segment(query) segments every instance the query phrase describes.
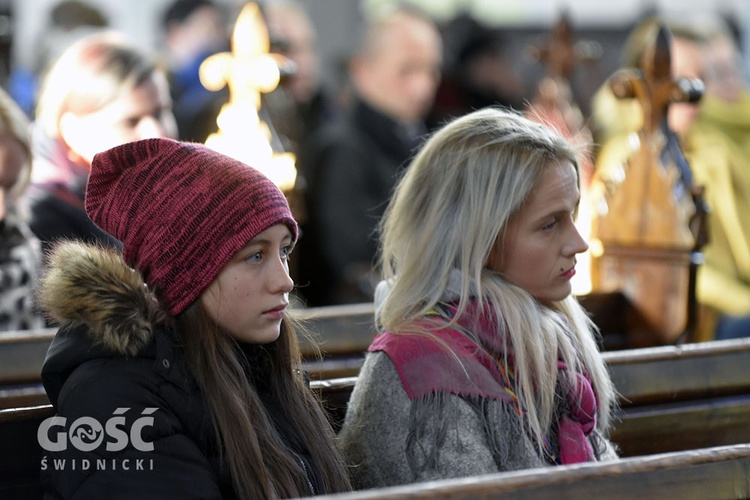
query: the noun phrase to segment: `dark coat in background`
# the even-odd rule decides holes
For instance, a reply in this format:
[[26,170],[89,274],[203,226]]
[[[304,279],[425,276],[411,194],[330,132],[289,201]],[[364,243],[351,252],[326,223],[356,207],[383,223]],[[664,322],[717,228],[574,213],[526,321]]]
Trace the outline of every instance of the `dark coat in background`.
[[387,205],[401,170],[415,153],[421,139],[420,133],[411,136],[396,122],[358,99],[342,120],[325,128],[309,142],[309,146],[300,152],[298,166],[307,181],[306,197],[307,221],[302,228],[303,233],[300,242],[300,273],[297,282],[309,306],[370,301],[377,281],[371,276],[377,248],[377,225]]
[[33,126],[33,143],[34,155],[31,183],[25,193],[24,199],[30,215],[29,227],[41,242],[44,250],[49,250],[56,240],[71,239],[117,247],[121,246],[120,242],[96,226],[88,217],[85,210],[85,192],[89,169],[88,165],[72,161],[65,152],[62,144],[45,134],[39,126]]

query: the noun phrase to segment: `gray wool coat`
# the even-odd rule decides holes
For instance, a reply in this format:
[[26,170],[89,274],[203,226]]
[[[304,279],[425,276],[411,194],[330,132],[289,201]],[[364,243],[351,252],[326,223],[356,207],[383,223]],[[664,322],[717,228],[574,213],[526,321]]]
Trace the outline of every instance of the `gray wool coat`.
[[[369,352],[351,396],[345,421],[339,436],[341,446],[352,468],[352,475],[356,488],[363,489],[532,468],[550,465],[524,430],[522,419],[511,406],[503,402],[482,398],[473,401],[458,395],[444,394],[413,402],[408,397],[393,363],[384,352]],[[590,438],[598,460],[617,460],[617,453],[609,441],[594,432]],[[422,426],[413,426],[416,421],[424,422]]]

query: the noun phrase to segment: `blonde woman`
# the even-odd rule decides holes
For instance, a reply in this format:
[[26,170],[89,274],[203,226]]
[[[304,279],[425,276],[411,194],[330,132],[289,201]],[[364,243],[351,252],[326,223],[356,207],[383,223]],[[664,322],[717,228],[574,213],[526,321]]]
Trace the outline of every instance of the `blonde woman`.
[[487,107],[451,122],[431,137],[403,176],[381,223],[381,263],[385,278],[376,291],[377,322],[381,331],[371,346],[353,393],[340,437],[359,488],[374,487],[551,465],[610,459],[618,456],[607,439],[614,389],[595,342],[596,329],[571,293],[571,279],[575,273],[576,255],[588,249],[574,225],[579,199],[579,180],[576,153],[558,133],[513,113]]

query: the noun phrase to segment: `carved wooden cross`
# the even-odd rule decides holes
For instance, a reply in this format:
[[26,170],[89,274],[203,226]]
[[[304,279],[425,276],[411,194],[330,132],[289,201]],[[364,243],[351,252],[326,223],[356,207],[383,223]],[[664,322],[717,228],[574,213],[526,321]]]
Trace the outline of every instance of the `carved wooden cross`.
[[531,55],[545,66],[547,75],[553,78],[569,79],[573,69],[579,64],[592,62],[597,60],[600,54],[599,45],[589,41],[575,42],[571,25],[567,15],[563,13],[558,21],[551,30],[548,42],[540,47],[534,46],[530,48]]
[[690,231],[690,218],[696,212],[691,198],[692,176],[675,136],[666,123],[668,107],[671,103],[699,100],[703,87],[700,81],[671,77],[670,34],[665,26],[658,29],[654,41],[644,52],[639,68],[628,68],[618,71],[610,80],[611,90],[620,99],[636,98],[643,113],[643,127],[632,139],[637,146],[628,160],[625,170],[625,179],[610,192],[608,197],[609,213],[599,226],[597,234],[602,241],[634,246],[668,248],[692,248],[695,240]]
[[697,102],[702,96],[704,87],[702,81],[683,78],[673,78],[671,68],[670,42],[671,36],[667,28],[662,26],[657,31],[654,43],[643,53],[640,64],[640,69],[627,69],[621,70],[613,76],[610,82],[611,89],[618,98],[636,98],[643,112],[644,118],[643,128],[646,133],[653,133],[666,118],[668,107],[671,103],[680,102]]
[[[552,28],[547,42],[540,46],[532,46],[528,49],[532,56],[543,64],[547,73],[540,81],[527,113],[532,118],[551,126],[576,143],[586,148],[592,144],[592,134],[586,126],[584,117],[573,96],[570,85],[570,78],[573,70],[577,65],[598,60],[598,44],[591,42],[575,42],[572,29],[567,15],[563,13],[558,21]],[[581,174],[582,187],[588,186],[594,167],[582,157]]]
[[632,98],[637,100],[643,113],[643,128],[629,138],[635,148],[621,169],[625,176],[611,184],[603,201],[606,208],[598,214],[594,233],[602,250],[594,264],[595,289],[615,288],[625,292],[651,324],[660,343],[671,342],[690,336],[696,322],[695,276],[701,248],[705,243],[706,212],[701,189],[693,186],[691,173],[676,136],[668,127],[667,114],[670,104],[677,102],[697,101],[703,93],[703,82],[673,77],[671,69],[670,43],[671,35],[666,27],[659,26],[652,44],[645,50],[638,68],[620,70],[610,80],[611,89],[616,96],[623,99]]

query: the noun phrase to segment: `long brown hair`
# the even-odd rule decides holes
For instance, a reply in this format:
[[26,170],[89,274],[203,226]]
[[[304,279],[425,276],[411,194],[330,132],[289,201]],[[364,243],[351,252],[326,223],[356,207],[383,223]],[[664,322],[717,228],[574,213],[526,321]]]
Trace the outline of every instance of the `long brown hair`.
[[[202,390],[212,417],[221,453],[226,459],[238,498],[278,498],[306,496],[311,494],[306,472],[284,443],[267,414],[256,388],[245,373],[247,367],[234,339],[220,329],[205,311],[199,300],[176,318],[176,325],[185,349],[187,361]],[[319,475],[326,493],[348,491],[351,487],[343,460],[335,445],[335,437],[327,417],[317,397],[307,386],[299,370],[301,359],[297,338],[301,325],[288,316],[282,321],[280,337],[275,341],[262,347],[267,354],[260,357],[254,370],[261,370],[267,377],[268,389],[281,406],[286,417],[295,428],[307,449]]]

